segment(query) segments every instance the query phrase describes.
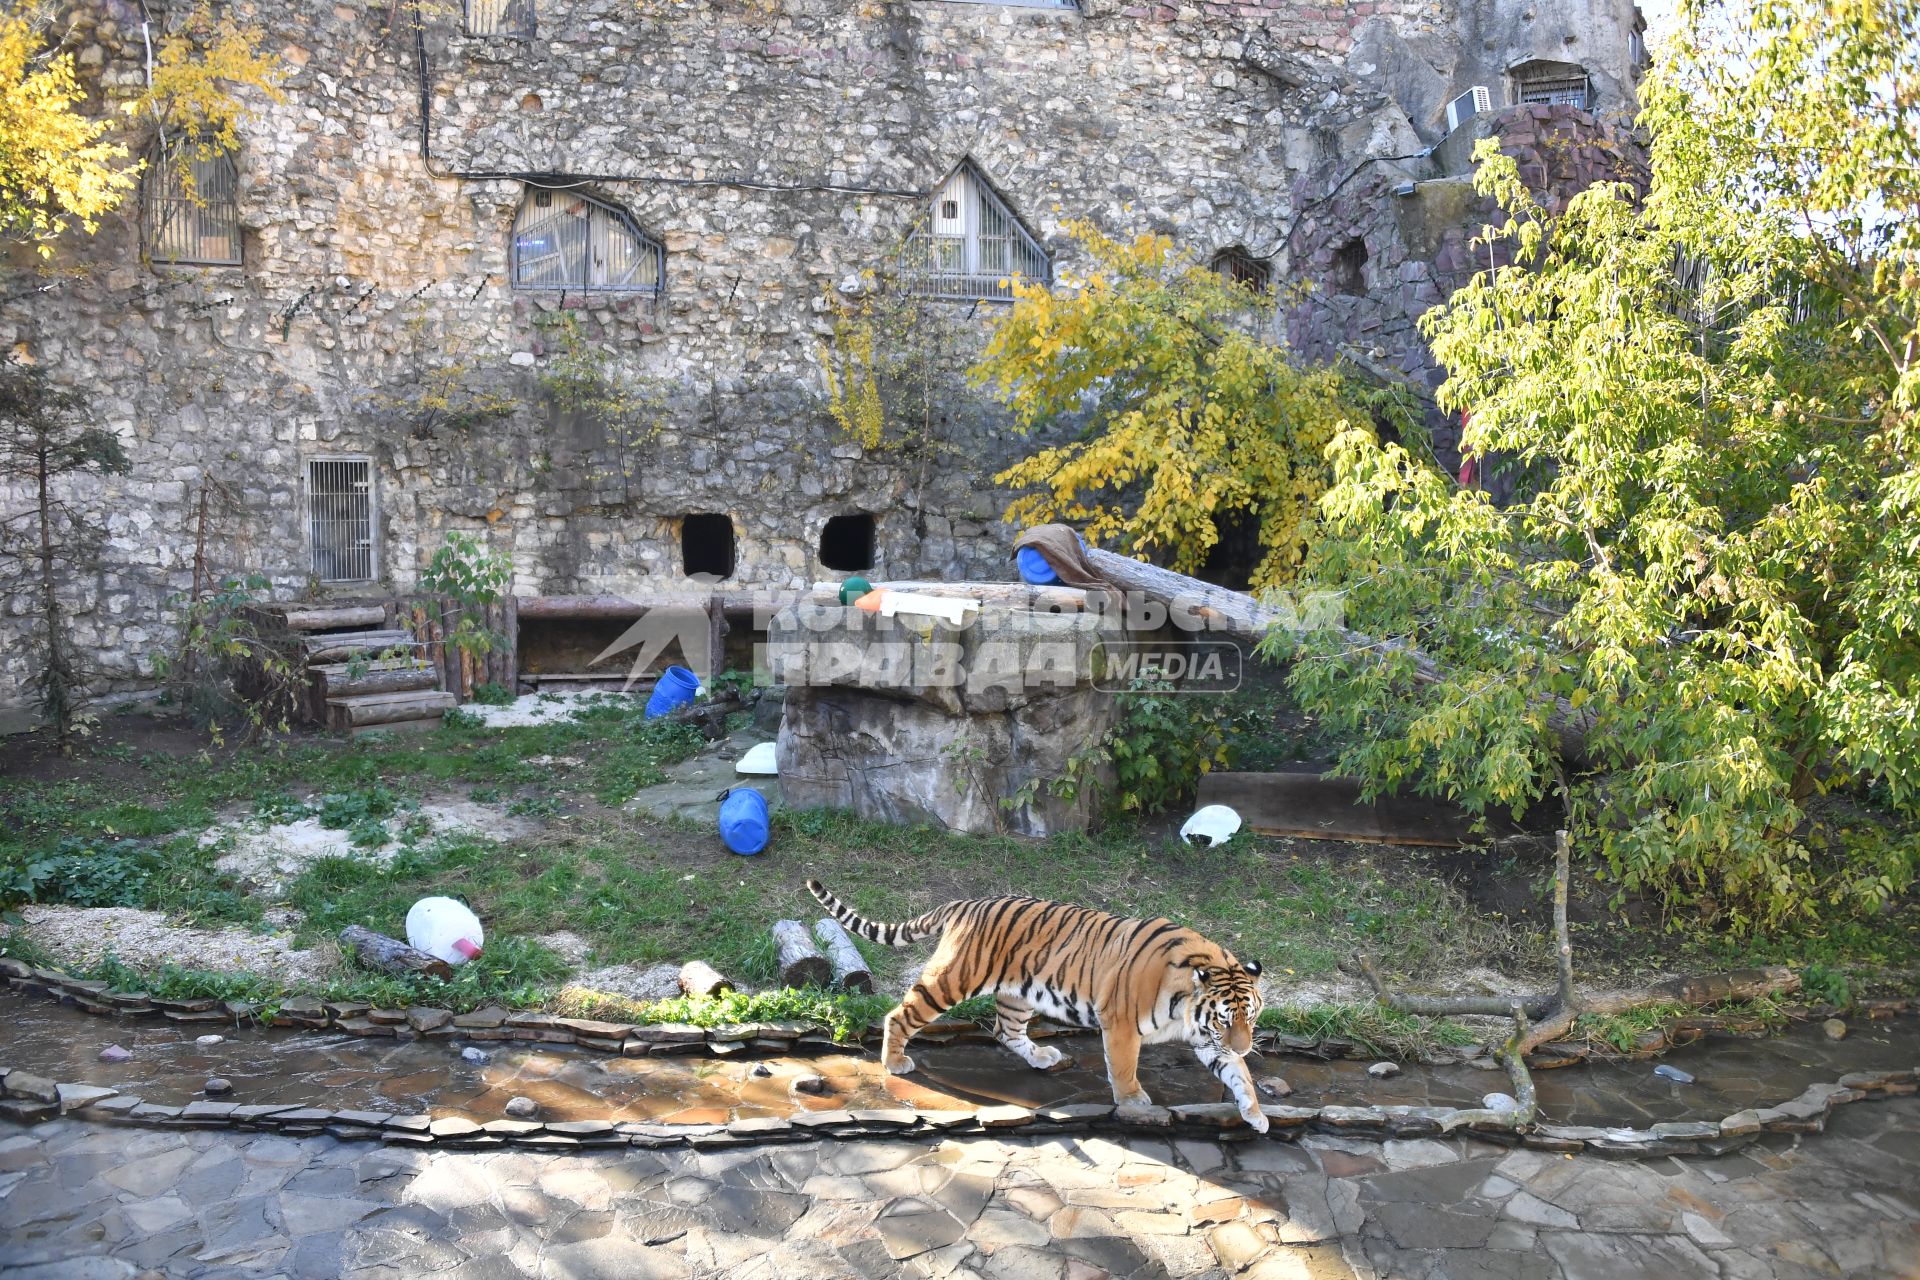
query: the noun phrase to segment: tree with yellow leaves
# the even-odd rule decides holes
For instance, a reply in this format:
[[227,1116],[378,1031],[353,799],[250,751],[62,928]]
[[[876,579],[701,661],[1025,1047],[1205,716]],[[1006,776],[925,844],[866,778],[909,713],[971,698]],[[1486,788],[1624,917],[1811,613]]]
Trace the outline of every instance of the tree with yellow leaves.
[[[43,257],[51,257],[54,240],[75,227],[92,234],[101,216],[117,207],[137,183],[141,166],[116,133],[112,116],[87,112],[88,97],[76,73],[74,55],[51,39],[52,6],[23,0],[0,12],[0,237],[33,243]],[[123,106],[129,118],[153,120],[165,135],[182,141],[168,149],[190,187],[190,161],[235,149],[245,108],[239,92],[250,87],[277,99],[279,73],[273,60],[259,51],[260,33],[229,16],[214,17],[204,4],[189,11],[177,29],[160,37],[147,90]]]
[[1352,425],[1367,429],[1367,414],[1347,403],[1336,371],[1297,368],[1265,334],[1273,300],[1226,279],[1178,254],[1167,237],[1146,234],[1124,243],[1077,222],[1069,230],[1094,259],[1094,271],[1076,288],[1015,282],[1016,305],[996,327],[974,372],[975,381],[1005,397],[1023,434],[1050,427],[1078,428],[1072,440],[1040,449],[995,478],[1020,490],[1005,514],[1010,523],[1070,522],[1090,539],[1156,557],[1180,572],[1202,567],[1225,522],[1241,518],[1255,523],[1261,555],[1251,577],[1255,590],[1285,584],[1301,560],[1308,525],[1331,476],[1323,452],[1336,434]]

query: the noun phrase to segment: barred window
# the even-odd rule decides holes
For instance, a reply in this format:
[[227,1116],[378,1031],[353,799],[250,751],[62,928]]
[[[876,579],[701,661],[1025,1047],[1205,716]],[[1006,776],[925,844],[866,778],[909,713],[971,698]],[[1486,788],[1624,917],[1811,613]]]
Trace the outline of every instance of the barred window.
[[176,139],[170,147],[164,138],[152,147],[143,177],[143,218],[148,256],[152,262],[185,265],[241,265],[242,256],[237,199],[237,169],[231,154],[205,152],[202,142]]
[[529,187],[514,226],[512,246],[512,285],[517,289],[637,292],[659,294],[664,278],[664,247],[643,233],[627,212],[578,192]]
[[1010,299],[1013,277],[1048,285],[1051,280],[1051,264],[1044,250],[990,186],[971,161],[961,163],[934,194],[929,210],[909,236],[902,255],[902,269],[912,291],[925,296],[965,299]]
[[535,0],[465,0],[466,27],[469,34],[476,36],[503,36],[529,38],[533,36],[535,24]]
[[1568,64],[1552,63],[1517,69],[1513,74],[1514,102],[1519,105],[1534,104],[1572,105],[1586,110],[1590,105],[1590,81],[1583,69]]
[[1272,264],[1255,257],[1242,246],[1234,246],[1217,252],[1211,260],[1211,269],[1228,282],[1241,285],[1257,293],[1265,292],[1272,286]]
[[308,462],[307,502],[310,536],[311,572],[322,583],[371,581],[377,575],[374,549],[375,493],[369,457],[316,457]]

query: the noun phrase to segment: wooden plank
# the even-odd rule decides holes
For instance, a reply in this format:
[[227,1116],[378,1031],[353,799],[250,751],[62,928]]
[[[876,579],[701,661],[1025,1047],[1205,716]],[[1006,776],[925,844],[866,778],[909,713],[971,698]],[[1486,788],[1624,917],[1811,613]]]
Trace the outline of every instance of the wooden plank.
[[1200,779],[1197,805],[1223,804],[1237,811],[1246,826],[1259,834],[1356,842],[1445,847],[1478,842],[1465,811],[1445,800],[1411,795],[1384,797],[1370,804],[1360,802],[1360,785],[1357,780],[1306,773],[1258,773],[1212,772]]
[[708,618],[709,622],[708,639],[709,646],[707,668],[702,677],[706,685],[711,688],[715,679],[725,670],[725,638],[729,630],[723,605],[717,597],[708,603]]
[[518,597],[509,594],[502,602],[503,632],[502,684],[511,692],[517,693],[519,677],[518,616]]
[[[928,581],[888,581],[873,584],[878,588],[948,598],[975,599],[986,605],[996,605],[1039,612],[1078,613],[1086,610],[1087,593],[1079,588],[1054,585],[1042,586],[1024,583]],[[841,583],[821,582],[812,585],[805,598],[812,604],[838,605]]]

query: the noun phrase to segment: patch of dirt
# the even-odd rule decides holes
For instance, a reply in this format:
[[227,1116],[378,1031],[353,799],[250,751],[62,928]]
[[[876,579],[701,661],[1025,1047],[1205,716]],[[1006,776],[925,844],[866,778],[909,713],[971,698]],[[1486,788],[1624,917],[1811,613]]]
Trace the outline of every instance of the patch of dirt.
[[299,984],[321,980],[333,969],[338,959],[331,949],[299,949],[285,936],[259,934],[243,928],[202,929],[169,924],[163,913],[129,908],[85,908],[55,905],[26,906],[22,912],[28,936],[64,960],[80,964],[95,962],[110,953],[122,962],[140,968],[154,968],[170,961],[185,967],[232,972],[247,971]]
[[672,963],[661,963],[643,969],[632,965],[609,966],[577,974],[568,985],[586,990],[618,995],[635,1000],[658,1000],[678,997],[682,994],[679,982],[680,965]]
[[[247,818],[228,818],[205,831],[200,841],[203,848],[231,836],[234,846],[216,861],[217,868],[269,895],[277,895],[310,864],[323,857],[359,857],[383,866],[403,847],[397,840],[370,848],[355,848],[348,831],[322,826],[318,817],[312,816],[294,822],[258,828]],[[458,833],[475,834],[502,841],[519,839],[541,830],[540,824],[470,800],[450,798],[422,804],[417,812],[429,821],[434,836]],[[389,819],[389,826],[411,819],[410,810]]]
[[586,963],[591,953],[591,943],[570,931],[562,930],[534,937],[530,939],[544,946],[576,968]]
[[109,784],[130,783],[143,784],[151,780],[140,762],[145,755],[187,757],[207,749],[222,757],[235,749],[214,747],[203,727],[143,706],[103,715],[91,736],[80,741],[73,756],[60,755],[50,734],[43,730],[0,737],[0,778],[45,782],[80,781]]

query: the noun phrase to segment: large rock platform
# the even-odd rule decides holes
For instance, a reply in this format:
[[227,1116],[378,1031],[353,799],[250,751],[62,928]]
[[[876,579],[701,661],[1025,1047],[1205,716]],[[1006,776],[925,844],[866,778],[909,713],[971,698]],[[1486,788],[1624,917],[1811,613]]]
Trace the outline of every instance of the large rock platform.
[[789,806],[847,808],[863,816],[902,824],[928,822],[968,833],[1010,832],[1038,836],[1087,827],[1094,807],[1095,780],[1105,775],[1098,751],[1117,714],[1114,696],[1092,684],[1093,653],[1099,641],[1115,634],[1114,624],[1094,613],[1027,608],[1017,599],[989,602],[962,627],[912,615],[889,619],[839,604],[803,603],[780,612],[768,627],[768,658],[775,680],[789,687],[777,745],[782,788]]

